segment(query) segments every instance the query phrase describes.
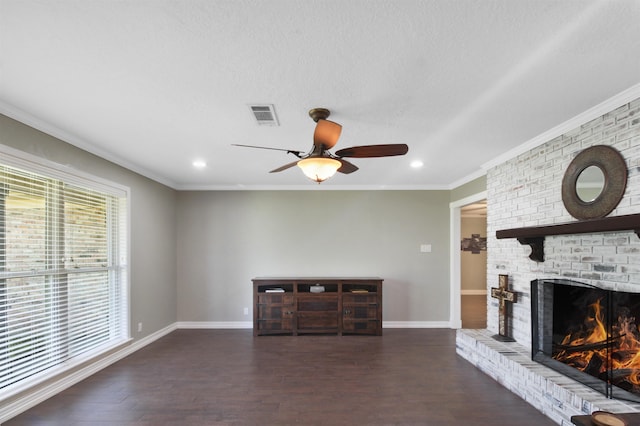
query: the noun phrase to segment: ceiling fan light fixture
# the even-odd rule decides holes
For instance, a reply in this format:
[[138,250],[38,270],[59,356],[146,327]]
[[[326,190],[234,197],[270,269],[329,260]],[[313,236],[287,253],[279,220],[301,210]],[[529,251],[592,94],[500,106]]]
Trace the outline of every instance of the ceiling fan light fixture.
[[313,181],[320,183],[333,176],[342,165],[342,163],[338,160],[326,157],[309,157],[298,161],[297,164],[306,176]]

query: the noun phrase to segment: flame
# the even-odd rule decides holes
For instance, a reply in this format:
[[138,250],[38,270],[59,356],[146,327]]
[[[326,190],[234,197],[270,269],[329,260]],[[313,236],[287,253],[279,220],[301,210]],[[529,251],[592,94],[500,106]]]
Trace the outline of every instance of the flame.
[[[567,334],[559,345],[561,349],[552,357],[555,359],[583,371],[589,369],[588,373],[597,377],[607,378],[607,366],[612,372],[617,373],[616,382],[625,381],[633,386],[631,392],[640,393],[640,330],[636,324],[635,317],[623,315],[618,316],[616,324],[612,326],[611,334],[608,335],[600,299],[594,303],[588,306],[589,311],[583,327],[580,331]],[[575,350],[585,345],[586,349]]]

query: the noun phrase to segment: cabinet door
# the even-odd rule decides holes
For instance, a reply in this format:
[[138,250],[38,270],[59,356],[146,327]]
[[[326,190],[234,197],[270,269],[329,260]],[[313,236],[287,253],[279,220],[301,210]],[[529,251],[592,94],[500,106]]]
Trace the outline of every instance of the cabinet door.
[[298,293],[297,304],[297,326],[299,331],[304,332],[336,332],[338,327],[338,294],[302,294]]
[[358,333],[375,334],[378,330],[379,325],[378,316],[378,309],[377,294],[343,294],[343,308],[342,312],[343,318],[343,331],[347,333]]
[[293,329],[293,321],[295,312],[295,308],[292,294],[279,293],[258,294],[257,319],[258,332],[291,332]]

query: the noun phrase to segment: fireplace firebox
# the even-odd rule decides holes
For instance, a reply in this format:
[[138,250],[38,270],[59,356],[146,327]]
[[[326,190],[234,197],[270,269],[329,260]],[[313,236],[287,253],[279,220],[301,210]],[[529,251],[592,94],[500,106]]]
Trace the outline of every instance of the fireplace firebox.
[[532,359],[603,393],[606,397],[640,402],[640,297],[640,293],[623,292],[604,289],[571,280],[550,279],[546,280],[531,281]]

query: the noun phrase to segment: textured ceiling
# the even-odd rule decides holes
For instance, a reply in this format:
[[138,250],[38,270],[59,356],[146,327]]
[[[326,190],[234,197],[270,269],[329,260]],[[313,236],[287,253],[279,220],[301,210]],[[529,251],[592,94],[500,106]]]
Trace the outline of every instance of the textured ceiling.
[[[332,110],[330,119],[343,125],[343,133],[335,149],[364,144],[407,143],[410,151],[405,157],[352,160],[361,170],[348,176],[339,174],[320,186],[328,188],[447,188],[481,174],[483,165],[640,83],[640,1],[450,0],[268,0],[120,1],[0,0],[0,112],[1,112],[177,189],[236,188],[317,188],[296,167],[274,175],[267,172],[296,158],[283,152],[235,147],[231,144],[249,144],[305,151],[311,148],[314,123],[306,113],[315,106]],[[249,104],[274,104],[280,126],[257,126]],[[207,168],[198,171],[190,165],[195,158],[207,161]],[[408,164],[419,158],[425,166],[414,170]]]

